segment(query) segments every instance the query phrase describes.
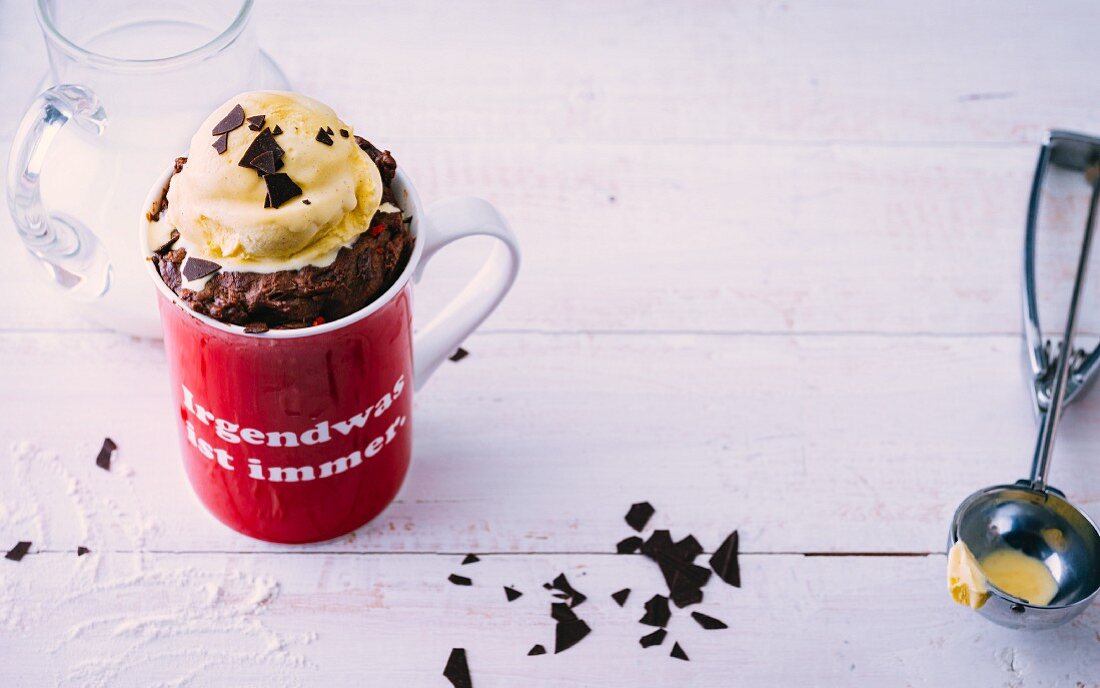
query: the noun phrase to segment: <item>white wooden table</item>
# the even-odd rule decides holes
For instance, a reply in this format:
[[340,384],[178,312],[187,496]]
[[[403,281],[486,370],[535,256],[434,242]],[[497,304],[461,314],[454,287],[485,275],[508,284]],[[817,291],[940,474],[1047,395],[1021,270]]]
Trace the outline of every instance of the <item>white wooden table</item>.
[[[471,192],[492,199],[511,220],[525,248],[525,269],[508,301],[467,344],[471,357],[445,367],[418,398],[414,466],[399,500],[375,522],[338,542],[308,547],[269,546],[236,535],[206,515],[191,495],[179,463],[162,344],[104,332],[66,309],[23,261],[5,211],[0,243],[0,548],[32,539],[32,552],[19,564],[0,559],[0,681],[7,686],[447,686],[441,674],[450,647],[466,647],[476,686],[1095,686],[1100,679],[1100,606],[1054,633],[1024,634],[997,628],[951,604],[945,592],[943,547],[948,520],[958,500],[980,486],[1017,479],[1027,469],[1035,428],[1021,364],[1018,270],[1026,196],[1039,136],[1049,126],[1100,132],[1100,5],[1090,2],[841,1],[449,3],[328,3],[323,12],[266,0],[258,17],[261,39],[300,90],[318,96],[394,152],[428,199]],[[705,632],[680,611],[663,647],[640,649],[642,601],[662,587],[659,572],[647,559],[613,554],[631,501],[655,504],[654,525],[696,535],[711,551],[733,527],[741,531],[743,588],[710,583],[700,609],[731,624],[727,631]],[[0,0],[0,144],[6,150],[17,117],[45,67],[44,51],[27,2]],[[1096,517],[1100,516],[1100,394],[1068,412],[1051,478]],[[565,654],[526,657],[532,643],[554,643],[543,582],[563,571],[591,600],[577,610],[595,629]],[[435,308],[485,247],[474,242],[441,258],[418,298],[424,314]],[[372,49],[396,61],[375,66],[373,83],[349,83],[341,63],[367,64],[361,45],[368,30]],[[1068,238],[1041,258],[1064,287],[1075,243]],[[110,474],[92,464],[104,434],[122,447]],[[625,610],[608,597],[621,586],[635,589]],[[681,642],[691,662],[669,659],[672,638]],[[474,587],[451,586],[450,572],[471,576]],[[508,605],[504,583],[527,593]],[[465,552],[481,554],[480,564],[459,567]],[[1100,333],[1095,307],[1083,325]]]

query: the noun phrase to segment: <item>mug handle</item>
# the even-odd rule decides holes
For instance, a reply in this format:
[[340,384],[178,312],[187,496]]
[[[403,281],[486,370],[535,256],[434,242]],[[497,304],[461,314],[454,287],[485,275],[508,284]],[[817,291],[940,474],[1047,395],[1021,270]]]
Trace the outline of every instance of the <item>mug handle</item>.
[[6,188],[8,207],[17,231],[28,250],[51,268],[55,281],[68,289],[76,289],[90,296],[98,296],[107,286],[107,261],[99,241],[82,223],[72,217],[49,213],[42,203],[39,178],[48,148],[64,125],[72,121],[82,128],[97,135],[103,132],[108,119],[94,92],[82,85],[62,84],[47,89],[38,96],[25,114],[13,139],[7,167]]
[[490,236],[499,240],[480,270],[471,280],[414,338],[414,389],[419,389],[445,359],[452,355],[465,338],[477,328],[499,304],[511,287],[518,273],[521,258],[518,242],[503,216],[487,201],[474,197],[461,197],[435,203],[428,211],[420,239],[425,242],[422,259],[414,274],[414,280],[419,283],[426,263],[443,247],[461,238],[479,235]]

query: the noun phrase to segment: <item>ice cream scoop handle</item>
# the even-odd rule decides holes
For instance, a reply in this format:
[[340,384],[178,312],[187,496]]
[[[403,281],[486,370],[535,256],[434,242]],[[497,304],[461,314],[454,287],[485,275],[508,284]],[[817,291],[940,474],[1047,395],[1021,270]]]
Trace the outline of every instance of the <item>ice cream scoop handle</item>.
[[419,230],[418,241],[424,241],[423,255],[414,276],[418,283],[425,266],[441,248],[461,238],[482,235],[500,240],[475,276],[438,314],[419,330],[414,340],[414,386],[419,389],[445,359],[451,356],[467,336],[473,332],[496,308],[514,283],[520,266],[520,251],[518,243],[507,222],[495,208],[485,200],[471,197],[443,200],[432,206]]

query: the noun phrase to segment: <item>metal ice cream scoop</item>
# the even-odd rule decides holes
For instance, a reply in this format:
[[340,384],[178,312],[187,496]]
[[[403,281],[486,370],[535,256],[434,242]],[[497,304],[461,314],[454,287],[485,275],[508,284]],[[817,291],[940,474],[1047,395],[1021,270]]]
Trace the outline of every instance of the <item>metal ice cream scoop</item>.
[[[1097,374],[1100,346],[1086,355],[1076,353],[1073,345],[1077,324],[1077,313],[1089,257],[1100,191],[1100,138],[1064,131],[1049,132],[1041,149],[1031,191],[1025,245],[1025,325],[1034,399],[1041,421],[1030,477],[1012,484],[984,488],[966,498],[956,510],[950,526],[948,548],[961,539],[979,561],[994,551],[1009,548],[1044,562],[1057,584],[1057,593],[1047,605],[1034,604],[989,584],[990,597],[977,611],[994,622],[1010,628],[1042,629],[1060,626],[1078,615],[1096,598],[1100,587],[1100,534],[1092,520],[1047,481],[1054,440],[1063,406],[1084,390]],[[1040,194],[1050,165],[1082,174],[1093,189],[1061,346],[1053,355],[1044,342],[1039,324],[1035,284],[1035,254]]]

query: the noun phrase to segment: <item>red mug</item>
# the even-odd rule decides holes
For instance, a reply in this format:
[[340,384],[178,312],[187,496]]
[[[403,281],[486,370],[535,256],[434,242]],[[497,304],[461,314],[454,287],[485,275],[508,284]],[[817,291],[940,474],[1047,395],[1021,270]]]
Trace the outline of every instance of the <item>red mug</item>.
[[[514,282],[520,263],[519,245],[503,217],[486,200],[459,197],[425,209],[408,177],[398,170],[392,186],[416,239],[409,261],[395,283],[378,299],[349,316],[317,326],[252,334],[192,311],[169,289],[147,257],[147,268],[156,288],[186,473],[201,503],[221,522],[250,537],[277,543],[306,543],[331,539],[352,531],[374,518],[395,498],[407,473],[412,451],[412,397],[432,373],[498,305]],[[419,281],[425,264],[442,246],[471,235],[486,235],[501,240],[476,276],[436,317],[413,335],[411,305],[413,284]],[[152,188],[144,208],[158,199],[173,171],[169,170]],[[152,255],[145,221],[140,232],[142,256]]]

